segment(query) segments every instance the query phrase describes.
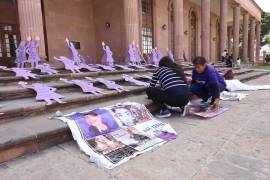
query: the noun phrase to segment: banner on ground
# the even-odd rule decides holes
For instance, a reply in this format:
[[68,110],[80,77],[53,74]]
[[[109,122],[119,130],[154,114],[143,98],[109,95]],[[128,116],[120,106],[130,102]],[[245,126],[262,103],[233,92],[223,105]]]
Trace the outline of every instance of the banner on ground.
[[170,125],[162,122],[154,118],[144,105],[131,102],[126,103],[122,103],[107,107],[94,109],[89,111],[73,113],[59,118],[61,120],[67,123],[72,133],[74,140],[76,140],[81,150],[90,156],[90,160],[95,163],[100,167],[111,169],[123,163],[136,156],[159,146],[177,137],[176,133]]

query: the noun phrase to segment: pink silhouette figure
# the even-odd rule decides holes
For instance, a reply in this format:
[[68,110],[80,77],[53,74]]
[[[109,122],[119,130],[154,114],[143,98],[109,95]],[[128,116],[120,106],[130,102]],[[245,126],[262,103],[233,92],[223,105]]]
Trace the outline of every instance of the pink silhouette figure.
[[93,84],[93,83],[88,82],[76,79],[72,80],[68,80],[63,78],[60,78],[60,80],[65,82],[66,83],[70,84],[74,84],[80,87],[84,93],[91,93],[95,95],[100,94],[106,94],[102,91],[104,91],[103,89],[95,87]]
[[148,83],[141,81],[138,80],[131,76],[125,74],[121,76],[123,77],[122,78],[127,82],[133,83],[134,84],[138,86],[140,86],[149,87],[149,83]]
[[66,103],[61,100],[61,99],[65,97],[55,92],[58,89],[51,87],[50,87],[44,84],[40,83],[36,83],[29,85],[27,85],[27,82],[22,82],[22,81],[18,83],[21,87],[34,90],[35,91],[37,95],[36,94],[36,99],[37,101],[41,100],[46,102],[47,104],[45,105],[50,105],[52,104],[52,100],[54,100],[59,103]]
[[135,48],[135,54],[137,61],[138,65],[139,65],[143,64],[140,62],[146,63],[146,61],[143,56],[141,52],[138,43],[137,46]]
[[17,49],[16,50],[16,58],[15,62],[16,62],[18,68],[24,68],[25,63],[27,60],[26,52],[27,50],[27,43],[25,41],[21,41]]
[[166,49],[168,57],[174,62],[175,62],[173,53],[172,52],[169,48]]
[[43,63],[45,64],[40,64],[35,68],[38,69],[42,72],[40,73],[45,73],[51,75],[56,74],[60,73],[59,72],[51,67],[50,66],[49,64]]
[[38,49],[40,45],[40,39],[37,35],[34,42],[33,40],[32,42],[32,40],[30,36],[27,38],[28,44],[26,52],[28,54],[28,58],[27,62],[31,63],[31,66],[32,68],[37,67],[39,60],[40,62],[40,57],[38,51]]
[[110,47],[103,42],[102,41],[102,45],[103,51],[104,51],[103,56],[101,60],[101,62],[103,65],[112,66],[114,65],[114,60],[112,54],[113,56],[112,50],[111,52]]
[[85,78],[91,82],[98,82],[104,84],[107,88],[111,90],[115,90],[119,92],[127,91],[129,90],[127,90],[122,86],[113,81],[107,80],[103,78],[97,78],[95,79],[88,77]]
[[71,73],[78,73],[82,72],[80,70],[81,68],[73,63],[75,62],[73,61],[68,58],[64,56],[60,56],[59,58],[54,57],[54,59],[59,61],[63,63],[65,67],[66,70],[69,70],[73,72]]
[[35,79],[39,79],[36,77],[38,75],[34,74],[29,70],[28,70],[21,68],[8,68],[4,66],[0,66],[0,69],[7,71],[11,71],[15,73],[16,75],[14,76],[18,77],[22,77],[27,80],[31,78]]

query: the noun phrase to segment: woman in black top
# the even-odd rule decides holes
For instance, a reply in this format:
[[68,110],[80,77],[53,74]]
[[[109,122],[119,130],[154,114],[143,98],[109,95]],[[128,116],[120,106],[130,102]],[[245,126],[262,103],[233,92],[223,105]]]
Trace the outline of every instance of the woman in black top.
[[[170,111],[168,110],[166,105],[183,109],[186,104],[188,103],[189,99],[189,89],[186,77],[183,70],[181,66],[176,64],[168,57],[163,57],[159,63],[159,67],[154,73],[150,83],[150,87],[146,91],[148,98],[152,100],[155,104],[159,106],[160,110],[158,117],[170,117],[171,115]],[[156,87],[157,83],[159,83],[160,87]]]

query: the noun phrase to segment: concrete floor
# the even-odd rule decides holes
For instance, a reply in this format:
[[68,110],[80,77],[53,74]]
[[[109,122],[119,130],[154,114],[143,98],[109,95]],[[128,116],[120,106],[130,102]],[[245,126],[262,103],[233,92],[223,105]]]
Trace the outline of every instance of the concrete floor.
[[[156,149],[152,152],[145,153],[112,170],[107,170],[99,169],[93,164],[89,163],[87,156],[80,152],[75,142],[70,142],[53,147],[35,154],[20,158],[0,165],[0,180],[43,179],[50,180],[73,179],[89,179],[93,180],[116,179],[130,180],[137,179],[149,180],[154,179],[165,179],[169,180],[174,179],[220,179],[239,180],[270,179],[270,95],[270,91],[255,91],[246,93],[250,95],[240,102],[223,102],[223,105],[229,107],[229,111],[215,118],[208,120],[201,120],[191,117],[183,118],[176,114],[171,118],[164,121],[169,122],[175,130],[179,133],[179,137],[175,140],[164,145]],[[270,75],[249,82],[249,84],[270,84]]]

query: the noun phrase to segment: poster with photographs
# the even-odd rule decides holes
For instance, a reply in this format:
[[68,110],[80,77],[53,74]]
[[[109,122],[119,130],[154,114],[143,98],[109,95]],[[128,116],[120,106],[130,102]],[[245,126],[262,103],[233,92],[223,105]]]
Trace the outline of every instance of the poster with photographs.
[[176,133],[170,125],[155,119],[147,109],[145,106],[137,103],[128,102],[114,105],[109,107],[99,108],[83,112],[75,112],[59,118],[59,119],[68,124],[73,136],[74,140],[76,140],[81,150],[90,156],[90,160],[96,163],[99,167],[111,169],[121,164],[138,155],[153,149],[173,139],[174,138],[163,138],[165,134],[176,138]]
[[111,110],[116,119],[118,119],[122,127],[123,126],[132,126],[138,123],[144,122],[153,119],[152,115],[151,114],[144,105],[136,103],[120,103],[110,107]]

